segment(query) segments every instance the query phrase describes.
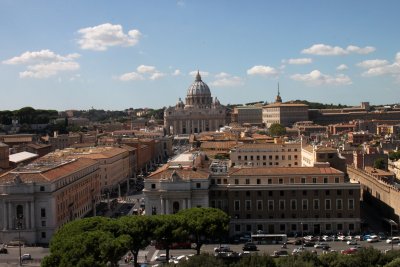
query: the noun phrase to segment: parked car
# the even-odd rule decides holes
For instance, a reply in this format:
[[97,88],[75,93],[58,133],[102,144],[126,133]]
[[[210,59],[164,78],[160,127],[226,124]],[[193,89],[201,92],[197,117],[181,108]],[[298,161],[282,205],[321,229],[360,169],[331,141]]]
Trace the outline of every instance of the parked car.
[[8,252],[7,248],[3,247],[0,247],[0,254],[7,254]]
[[346,242],[348,245],[357,245],[357,241],[354,239],[352,240],[350,240]]
[[329,249],[329,245],[325,243],[316,243],[314,246],[314,248],[321,248],[328,247]]
[[345,250],[343,250],[342,249],[341,254],[348,255],[356,253],[358,250],[357,248],[351,247],[353,248],[349,248]]
[[249,243],[245,243],[245,245],[243,247],[243,251],[257,251],[258,249],[256,245],[254,243],[248,242]]
[[285,250],[282,250],[278,251],[274,251],[271,255],[271,257],[277,258],[278,257],[284,257],[288,256],[288,252]]
[[395,244],[400,242],[400,237],[391,237],[393,238],[388,238],[386,241],[387,244],[391,244],[391,243]]
[[28,260],[32,260],[32,258],[30,254],[24,254],[21,256],[21,260],[23,261]]
[[229,252],[231,251],[230,246],[225,244],[221,244],[220,246],[214,248],[214,252],[216,253],[223,252]]
[[155,261],[166,262],[167,260],[166,254],[161,254],[155,258]]
[[371,235],[367,240],[368,243],[379,242],[380,240],[379,236],[375,235]]
[[292,253],[292,255],[296,255],[305,251],[305,248],[303,247],[297,247],[299,248],[295,248]]

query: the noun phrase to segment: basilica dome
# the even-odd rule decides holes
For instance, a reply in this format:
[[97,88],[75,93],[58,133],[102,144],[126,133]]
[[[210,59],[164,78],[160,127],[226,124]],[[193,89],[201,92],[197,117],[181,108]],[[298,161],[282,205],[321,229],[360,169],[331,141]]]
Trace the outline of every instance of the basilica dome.
[[210,89],[209,88],[207,84],[202,81],[201,77],[199,72],[198,72],[195,80],[190,86],[188,89],[187,94],[187,96],[200,95],[204,96],[205,95],[211,95]]
[[188,107],[193,106],[195,106],[203,108],[210,108],[212,103],[212,99],[210,90],[207,84],[202,81],[201,77],[199,72],[197,72],[196,78],[195,80],[188,89],[187,94],[186,100],[186,104]]

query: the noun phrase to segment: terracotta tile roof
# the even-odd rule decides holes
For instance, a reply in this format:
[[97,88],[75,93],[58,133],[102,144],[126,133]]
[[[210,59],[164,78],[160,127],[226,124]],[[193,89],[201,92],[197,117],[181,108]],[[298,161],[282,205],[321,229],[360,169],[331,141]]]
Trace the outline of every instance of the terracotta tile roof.
[[256,168],[231,168],[229,175],[232,176],[256,176],[263,175],[267,176],[280,175],[310,175],[331,174],[343,174],[343,172],[330,167],[326,168],[310,167],[274,167]]
[[78,158],[78,159],[70,161],[66,163],[59,165],[49,169],[41,169],[43,170],[32,169],[30,172],[26,165],[23,170],[14,169],[8,172],[1,176],[0,177],[0,184],[3,184],[13,182],[18,173],[23,182],[50,182],[67,175],[97,164],[97,162],[91,159],[83,158]]
[[219,142],[203,142],[201,145],[201,149],[210,149],[219,150],[221,149],[228,150],[232,148],[236,145],[237,145],[237,141],[223,141]]
[[193,179],[208,179],[209,177],[209,172],[201,169],[194,170],[190,168],[191,169],[186,169],[172,168],[164,167],[166,168],[162,168],[158,171],[153,173],[145,179],[158,179],[156,180],[171,178],[172,174],[176,171],[176,173],[180,178],[184,180]]

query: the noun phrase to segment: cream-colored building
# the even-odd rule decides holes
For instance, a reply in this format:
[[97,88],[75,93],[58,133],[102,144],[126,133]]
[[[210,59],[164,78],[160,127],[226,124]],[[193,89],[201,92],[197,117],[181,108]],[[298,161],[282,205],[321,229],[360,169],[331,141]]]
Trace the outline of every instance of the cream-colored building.
[[278,94],[275,103],[270,104],[263,106],[262,115],[263,122],[268,128],[274,123],[278,123],[284,126],[292,126],[295,122],[304,121],[308,121],[308,106],[304,104],[290,103],[283,103],[278,89]]
[[145,211],[146,215],[165,214],[172,214],[178,212],[179,210],[194,207],[209,207],[208,197],[210,182],[209,177],[210,175],[207,169],[201,168],[204,159],[204,155],[200,153],[183,153],[159,170],[153,173],[145,179],[144,184]]
[[164,112],[164,124],[167,134],[177,135],[182,134],[187,134],[198,133],[208,131],[215,131],[226,125],[227,113],[226,108],[222,106],[217,98],[212,99],[210,90],[207,84],[203,82],[199,73],[197,73],[196,79],[188,89],[184,105],[183,101],[180,98],[177,104],[173,107],[166,108]]
[[18,228],[20,229],[21,239],[28,244],[48,244],[55,230],[64,224],[75,219],[83,217],[94,209],[100,198],[100,185],[99,180],[100,174],[99,163],[95,160],[84,158],[70,159],[66,158],[44,157],[26,165],[12,170],[0,176],[0,241],[6,243],[18,239]]
[[230,150],[230,159],[233,166],[244,166],[267,167],[297,167],[301,166],[301,143],[273,143],[275,144],[267,143],[247,143],[245,144],[241,144]]
[[262,118],[262,107],[260,106],[238,106],[240,107],[235,107],[232,114],[232,122],[236,122],[240,125],[247,124],[256,125],[260,125],[263,123]]

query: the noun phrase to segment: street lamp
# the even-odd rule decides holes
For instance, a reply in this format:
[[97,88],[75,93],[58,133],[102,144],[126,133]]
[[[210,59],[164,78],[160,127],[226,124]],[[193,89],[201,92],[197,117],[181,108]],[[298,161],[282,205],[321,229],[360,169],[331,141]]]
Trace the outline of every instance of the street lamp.
[[303,229],[303,222],[301,222],[301,240],[302,248],[304,248],[304,244]]
[[21,247],[21,237],[20,232],[22,228],[23,216],[23,214],[18,214],[16,221],[16,230],[18,230],[18,237],[19,253],[19,266],[22,266],[22,262]]

